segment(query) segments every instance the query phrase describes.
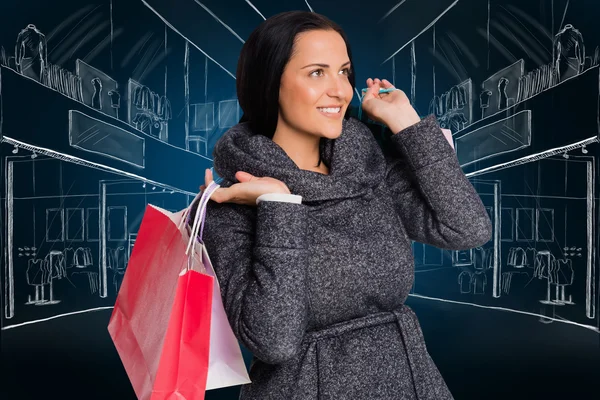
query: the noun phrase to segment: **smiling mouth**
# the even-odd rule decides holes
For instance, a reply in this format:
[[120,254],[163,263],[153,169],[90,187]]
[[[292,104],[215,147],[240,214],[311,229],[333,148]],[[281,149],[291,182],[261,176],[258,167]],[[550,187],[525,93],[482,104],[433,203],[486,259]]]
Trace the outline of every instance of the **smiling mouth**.
[[327,115],[334,116],[338,115],[341,111],[341,107],[318,107],[317,109],[323,114]]

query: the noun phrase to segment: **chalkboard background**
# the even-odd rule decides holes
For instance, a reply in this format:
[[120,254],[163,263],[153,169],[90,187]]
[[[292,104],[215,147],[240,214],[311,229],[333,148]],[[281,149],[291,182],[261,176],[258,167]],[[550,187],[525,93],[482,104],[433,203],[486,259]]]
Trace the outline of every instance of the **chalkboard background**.
[[[2,367],[1,398],[128,399],[136,398],[106,328],[146,204],[150,203],[175,211],[186,206],[201,184],[217,138],[242,117],[235,93],[235,65],[244,40],[263,18],[291,9],[314,10],[340,23],[351,39],[359,90],[367,77],[386,77],[405,91],[422,117],[434,112],[442,125],[452,130],[458,159],[481,196],[494,225],[494,236],[488,244],[468,251],[449,252],[415,243],[416,281],[409,302],[421,319],[429,350],[457,399],[590,399],[599,397],[600,356],[599,185],[600,2],[580,0],[440,0],[308,1],[154,0],[50,1],[2,1],[0,8],[0,53],[2,245]],[[237,399],[239,387],[207,392],[207,399]]]

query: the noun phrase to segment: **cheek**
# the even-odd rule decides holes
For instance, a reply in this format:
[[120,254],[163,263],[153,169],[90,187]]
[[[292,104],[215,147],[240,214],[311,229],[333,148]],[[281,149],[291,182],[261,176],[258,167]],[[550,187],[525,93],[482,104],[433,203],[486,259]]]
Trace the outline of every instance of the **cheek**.
[[299,94],[306,106],[314,106],[322,96],[322,90],[319,88],[311,86],[306,86],[299,89]]
[[352,101],[354,94],[354,92],[351,86],[349,84],[349,86],[346,93],[347,102],[350,103]]
[[345,94],[348,102],[350,102],[352,100],[354,93],[352,86],[349,81],[347,83],[345,87]]
[[322,95],[322,90],[311,86],[298,84],[293,86],[288,87],[284,90],[280,91],[280,104],[284,107],[290,109],[293,113],[293,109],[299,110],[297,109],[304,107],[313,107]]

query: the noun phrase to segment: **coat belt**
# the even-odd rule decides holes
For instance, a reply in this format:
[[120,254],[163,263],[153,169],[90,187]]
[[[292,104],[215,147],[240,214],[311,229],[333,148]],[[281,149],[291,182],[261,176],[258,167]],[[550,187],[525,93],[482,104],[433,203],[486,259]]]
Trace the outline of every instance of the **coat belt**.
[[313,342],[338,336],[354,330],[395,322],[399,327],[401,342],[407,356],[417,400],[435,400],[434,386],[430,375],[431,367],[423,336],[415,313],[407,305],[402,305],[395,310],[376,313],[334,324],[318,330],[307,332],[304,338],[304,342]]

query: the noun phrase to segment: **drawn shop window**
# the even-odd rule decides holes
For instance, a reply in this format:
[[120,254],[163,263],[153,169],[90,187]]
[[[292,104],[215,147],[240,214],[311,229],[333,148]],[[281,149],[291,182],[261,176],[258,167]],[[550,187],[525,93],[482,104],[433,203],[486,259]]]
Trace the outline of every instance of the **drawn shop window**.
[[239,113],[239,105],[237,100],[224,100],[219,102],[218,111],[219,128],[223,129],[234,126],[240,118]]
[[59,242],[64,241],[64,209],[60,208],[51,208],[46,210],[46,242]]
[[211,131],[215,128],[214,117],[214,105],[213,101],[208,103],[203,103],[193,104],[189,106],[194,110],[193,115],[194,116],[192,125],[191,130],[194,132],[202,132]]
[[95,242],[99,241],[99,208],[88,208],[86,214],[86,222],[85,226],[86,232],[86,237],[88,242]]
[[107,228],[108,229],[107,236],[109,241],[123,241],[127,239],[128,228],[127,227],[127,206],[109,206],[107,212],[108,225]]
[[84,209],[80,208],[67,208],[67,212],[66,235],[67,241],[75,242],[79,242],[84,241],[84,230],[85,224],[84,213]]
[[538,208],[536,211],[536,240],[542,242],[554,242],[554,209]]
[[515,223],[513,209],[511,208],[506,208],[502,207],[501,210],[501,241],[510,242],[514,242],[514,231]]
[[517,208],[516,223],[516,233],[517,241],[533,241],[534,237],[534,210],[531,208]]

